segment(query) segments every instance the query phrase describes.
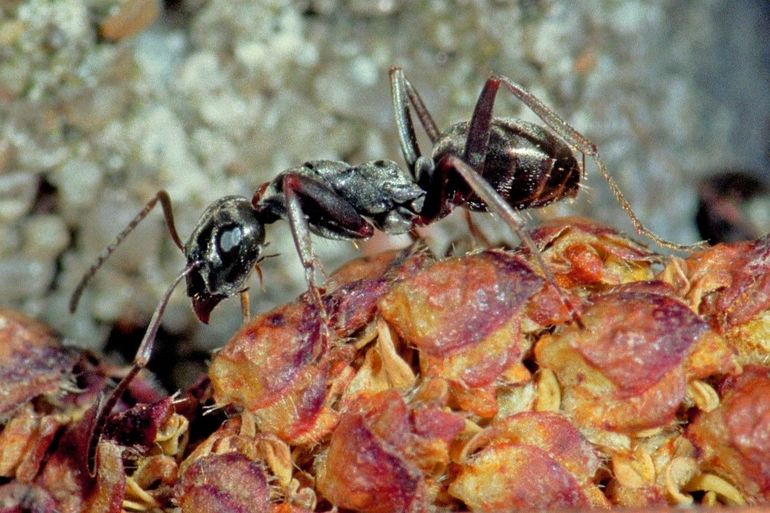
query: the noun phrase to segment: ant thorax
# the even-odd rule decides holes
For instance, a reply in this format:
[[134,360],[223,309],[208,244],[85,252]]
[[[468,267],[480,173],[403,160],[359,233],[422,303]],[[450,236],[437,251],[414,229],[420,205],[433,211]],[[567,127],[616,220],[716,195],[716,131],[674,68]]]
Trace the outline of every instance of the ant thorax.
[[282,172],[263,190],[255,205],[259,211],[278,217],[287,217],[283,182],[286,175],[298,175],[304,177],[303,183],[307,188],[315,185],[318,189],[312,197],[302,196],[302,209],[306,216],[311,232],[326,238],[341,239],[358,238],[357,234],[348,232],[331,216],[325,215],[319,200],[326,195],[353,208],[357,214],[369,220],[374,227],[387,233],[395,234],[408,232],[414,226],[414,220],[420,211],[425,194],[409,173],[391,160],[375,160],[353,166],[342,161],[314,160]]

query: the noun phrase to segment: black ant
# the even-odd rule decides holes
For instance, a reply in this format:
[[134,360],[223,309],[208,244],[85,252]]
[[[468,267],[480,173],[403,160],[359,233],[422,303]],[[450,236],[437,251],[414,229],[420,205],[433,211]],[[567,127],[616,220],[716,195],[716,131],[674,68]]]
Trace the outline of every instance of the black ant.
[[[548,281],[556,286],[533,241],[523,229],[515,210],[544,206],[577,193],[584,170],[575,157],[576,152],[591,156],[637,231],[664,247],[680,250],[692,248],[662,240],[641,224],[599,157],[596,146],[525,89],[503,76],[489,76],[477,101],[470,121],[457,123],[442,132],[437,127],[420,96],[398,67],[390,69],[391,92],[401,149],[408,171],[389,160],[368,161],[355,167],[340,161],[318,160],[284,171],[258,188],[252,199],[228,195],[214,202],[204,212],[186,243],[182,244],[174,225],[170,200],[166,191],[159,192],[99,256],[71,297],[70,308],[73,312],[89,279],[126,236],[160,201],[171,237],[186,257],[187,264],[166,292],[155,311],[130,370],[108,397],[99,402],[90,438],[87,463],[90,474],[94,472],[96,445],[108,416],[131,380],[148,362],[162,313],[174,288],[185,277],[195,313],[204,324],[215,306],[225,298],[240,292],[244,317],[249,312],[245,283],[253,269],[258,270],[265,242],[265,225],[287,218],[312,298],[326,322],[321,293],[314,279],[318,265],[312,250],[310,233],[333,239],[365,239],[372,235],[375,228],[391,234],[414,232],[415,228],[441,219],[458,206],[477,211],[491,211],[503,218],[530,250]],[[547,128],[519,120],[493,117],[493,104],[501,84],[539,116]],[[432,142],[431,156],[421,154],[414,132],[412,109]],[[578,326],[583,323],[565,296],[561,296]]]

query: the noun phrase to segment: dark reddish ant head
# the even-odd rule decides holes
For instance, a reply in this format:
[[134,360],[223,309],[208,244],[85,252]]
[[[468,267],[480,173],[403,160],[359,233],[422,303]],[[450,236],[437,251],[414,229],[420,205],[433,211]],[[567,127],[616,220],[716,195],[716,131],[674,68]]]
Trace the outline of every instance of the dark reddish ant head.
[[264,243],[265,233],[263,221],[248,199],[235,196],[226,196],[212,203],[204,212],[185,246],[184,250],[188,263],[198,262],[198,266],[187,275],[187,294],[191,299],[195,313],[202,322],[207,323],[211,312],[220,301],[244,290],[247,279],[259,260]]

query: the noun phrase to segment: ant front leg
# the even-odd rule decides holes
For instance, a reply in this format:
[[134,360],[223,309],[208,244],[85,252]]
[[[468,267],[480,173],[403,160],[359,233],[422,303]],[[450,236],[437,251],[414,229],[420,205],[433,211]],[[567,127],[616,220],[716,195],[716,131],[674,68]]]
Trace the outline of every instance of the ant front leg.
[[96,406],[96,411],[89,434],[86,463],[90,477],[96,476],[96,458],[97,446],[105,427],[108,416],[132,381],[141,370],[146,367],[152,354],[157,333],[163,313],[173,291],[182,279],[198,266],[199,262],[192,262],[182,271],[167,290],[155,310],[135,356],[131,368],[109,395],[100,397],[99,401]]
[[570,146],[593,159],[616,199],[632,223],[637,232],[653,241],[661,247],[679,251],[692,251],[702,248],[706,242],[701,242],[694,244],[680,244],[663,239],[646,227],[636,215],[599,155],[597,146],[580,133],[534,95],[508,78],[500,75],[490,77],[489,81],[499,81],[516,97],[535,113],[546,125],[550,129]]
[[303,266],[310,293],[318,309],[323,324],[327,325],[328,319],[319,288],[315,282],[316,271],[320,267],[312,248],[310,225],[316,226],[321,233],[332,238],[369,238],[373,233],[373,228],[356,210],[352,205],[327,186],[315,179],[298,173],[285,173],[282,183],[286,210],[296,248]]

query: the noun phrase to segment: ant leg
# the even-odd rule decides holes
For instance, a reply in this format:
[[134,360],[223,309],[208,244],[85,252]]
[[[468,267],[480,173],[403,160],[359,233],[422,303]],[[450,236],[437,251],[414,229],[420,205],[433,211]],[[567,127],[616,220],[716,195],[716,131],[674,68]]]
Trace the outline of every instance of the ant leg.
[[[405,76],[400,68],[391,68],[390,72],[394,109],[402,147],[408,142],[414,141],[414,135],[411,118],[406,99],[410,102],[430,139],[433,144],[440,138],[440,132],[435,124],[418,92]],[[446,178],[437,180],[433,176],[434,170],[430,163],[421,163],[417,172],[420,184],[430,191],[425,201],[425,207],[421,213],[425,219],[433,219],[439,216],[444,203]],[[489,136],[489,127],[494,96],[493,91],[491,100],[486,102],[479,100],[471,122],[471,134],[485,134],[481,138],[474,136],[472,144],[466,143],[466,161],[468,156],[469,147],[480,148],[481,159],[475,157],[473,164],[477,169],[483,169],[483,160]],[[470,213],[465,210],[465,219],[474,241],[481,241],[485,246],[489,246],[489,241],[477,228],[470,217]],[[485,118],[483,110],[480,105],[489,104]],[[473,137],[469,134],[469,142]]]
[[369,238],[373,233],[373,227],[356,212],[355,208],[328,187],[312,178],[295,173],[286,173],[283,179],[283,190],[288,218],[296,248],[304,268],[309,290],[325,324],[327,320],[325,308],[315,278],[318,262],[313,252],[307,213],[303,210],[302,198],[306,199],[318,209],[315,213],[319,219],[324,219],[335,227],[333,234],[345,238]]
[[525,245],[536,260],[548,283],[554,287],[564,305],[570,312],[573,320],[580,329],[585,327],[575,307],[569,299],[563,294],[561,289],[557,284],[549,268],[544,261],[539,249],[526,230],[522,229],[522,224],[512,206],[503,200],[491,185],[473,168],[457,157],[450,156],[445,169],[451,168],[455,170],[471,188],[475,194],[481,198],[489,209],[503,219],[511,228]]
[[390,72],[394,109],[396,116],[403,115],[411,117],[407,111],[407,107],[405,97],[409,100],[415,112],[432,144],[436,143],[440,136],[440,130],[430,114],[417,90],[405,76],[401,68],[397,67],[391,67]]
[[416,163],[421,154],[419,146],[416,137],[409,107],[409,101],[405,78],[401,69],[395,67],[390,69],[391,93],[396,125],[403,157],[414,179],[416,179]]
[[152,353],[157,332],[160,326],[160,321],[172,293],[183,278],[199,265],[199,262],[194,262],[184,268],[167,290],[155,310],[152,316],[146,332],[139,346],[130,370],[106,398],[102,396],[96,406],[96,413],[89,434],[87,453],[87,466],[90,477],[95,477],[96,461],[96,452],[97,446],[105,427],[108,416],[130,384],[133,379],[148,363]]
[[[463,159],[475,170],[478,175],[483,176],[485,160],[490,133],[490,129],[495,98],[501,82],[490,77],[486,82],[475,105],[473,113],[469,123],[468,133],[465,144]],[[477,239],[480,234],[483,241],[487,240],[472,223],[470,211],[465,210],[465,218],[473,237]],[[486,241],[485,246],[490,245]],[[518,234],[518,229],[514,229]]]
[[463,160],[475,170],[478,174],[483,176],[483,168],[486,155],[490,132],[494,102],[500,85],[500,81],[493,77],[489,77],[486,81],[477,101],[470,121],[464,151]]
[[184,246],[176,230],[170,198],[168,194],[165,190],[160,190],[142,209],[129,223],[108,246],[104,248],[97,258],[96,262],[91,266],[81,279],[74,291],[70,299],[69,308],[70,313],[74,313],[84,290],[91,279],[107,259],[117,248],[120,244],[152,210],[159,201],[161,204],[166,225],[173,240],[177,247],[184,252]]
[[250,299],[249,295],[248,290],[244,290],[239,293],[241,307],[241,311],[244,325],[250,320]]
[[612,177],[599,155],[597,146],[565,121],[538,98],[528,91],[505,76],[495,76],[490,78],[502,82],[508,90],[529,108],[554,132],[572,147],[592,158],[616,199],[632,223],[637,232],[653,241],[661,247],[679,251],[692,251],[704,247],[705,241],[693,244],[679,244],[661,238],[645,226],[634,212],[631,206],[625,198],[620,188]]

